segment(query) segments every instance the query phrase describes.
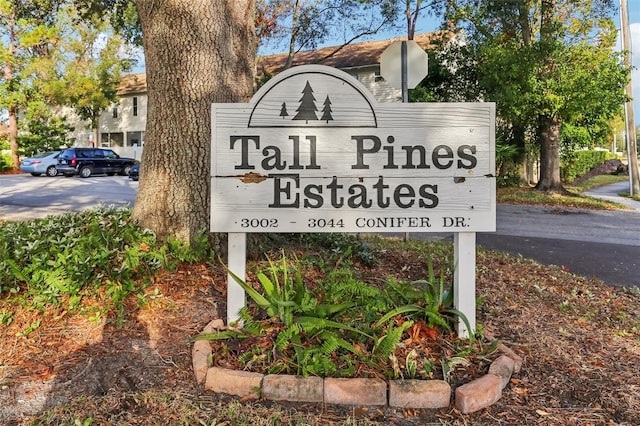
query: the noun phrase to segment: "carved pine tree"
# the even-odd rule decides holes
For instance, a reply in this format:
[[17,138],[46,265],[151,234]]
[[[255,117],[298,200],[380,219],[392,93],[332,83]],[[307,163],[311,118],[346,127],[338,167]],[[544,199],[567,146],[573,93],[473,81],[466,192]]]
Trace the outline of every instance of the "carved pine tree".
[[287,103],[283,102],[281,108],[280,114],[279,115],[284,119],[289,115],[287,111],[286,104]]
[[322,115],[321,120],[325,120],[327,123],[331,120],[333,120],[333,118],[331,114],[332,110],[331,109],[331,102],[329,98],[329,96],[327,96],[323,104]]
[[313,90],[310,85],[308,80],[302,92],[302,96],[300,100],[300,105],[297,110],[296,109],[297,113],[292,120],[305,120],[306,124],[310,120],[318,120],[316,114],[317,108],[315,104],[315,98],[313,94]]

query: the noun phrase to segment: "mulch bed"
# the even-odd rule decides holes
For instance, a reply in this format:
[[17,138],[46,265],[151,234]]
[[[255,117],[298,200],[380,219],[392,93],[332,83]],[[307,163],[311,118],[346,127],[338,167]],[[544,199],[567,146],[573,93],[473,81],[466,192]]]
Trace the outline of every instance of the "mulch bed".
[[[220,268],[212,269],[207,265],[185,265],[175,272],[156,275],[144,301],[131,299],[123,323],[118,322],[115,315],[97,316],[93,307],[100,305],[100,300],[84,300],[85,313],[79,315],[52,308],[43,313],[28,311],[0,299],[0,312],[13,311],[13,322],[0,326],[0,424],[58,424],[91,417],[95,424],[199,424],[217,419],[218,424],[236,424],[224,408],[234,405],[234,398],[210,394],[195,382],[191,366],[191,341],[211,319],[224,316],[226,273]],[[356,417],[366,424],[382,424],[521,425],[592,425],[637,424],[640,407],[640,350],[639,339],[640,298],[636,292],[613,288],[599,282],[578,277],[559,267],[546,267],[527,260],[481,251],[477,261],[478,323],[524,359],[523,369],[513,377],[498,403],[477,413],[463,415],[452,407],[441,410],[408,410],[328,407],[300,404],[293,405],[244,401],[236,408],[261,418],[297,419],[308,424],[343,424],[348,417]],[[400,251],[389,250],[377,254],[381,264],[362,273],[373,274],[392,270],[409,280],[425,277],[425,262]],[[467,379],[483,372],[481,368],[470,368],[459,373]],[[39,321],[38,326],[28,334],[24,330]],[[46,407],[61,406],[43,414]]]

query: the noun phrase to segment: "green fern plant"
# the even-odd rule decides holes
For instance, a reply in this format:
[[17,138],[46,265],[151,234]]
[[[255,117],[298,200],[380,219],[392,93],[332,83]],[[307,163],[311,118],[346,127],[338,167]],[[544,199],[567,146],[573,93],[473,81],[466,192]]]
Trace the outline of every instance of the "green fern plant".
[[[228,271],[231,277],[241,286],[257,308],[253,310],[245,308],[241,310],[240,319],[244,328],[199,335],[196,340],[243,339],[255,335],[263,335],[275,332],[273,339],[273,352],[277,354],[270,367],[270,372],[290,371],[300,375],[327,375],[334,374],[337,368],[333,359],[341,353],[349,353],[357,359],[360,355],[351,340],[351,336],[358,336],[362,340],[373,340],[373,336],[344,321],[347,311],[354,306],[354,302],[336,302],[334,298],[329,298],[331,303],[319,303],[317,297],[304,283],[301,276],[299,262],[292,268],[283,252],[279,263],[268,259],[267,273],[260,271],[255,274],[259,285],[257,290],[232,272]],[[266,313],[267,319],[260,313]]]
[[399,283],[392,279],[389,280],[389,286],[406,304],[396,307],[383,316],[375,323],[373,327],[379,327],[393,318],[400,315],[424,319],[430,327],[440,327],[448,331],[451,331],[451,323],[456,319],[463,321],[470,333],[470,340],[474,341],[474,337],[468,320],[464,314],[453,307],[454,301],[453,297],[452,286],[447,284],[447,276],[443,267],[441,267],[440,274],[436,277],[431,256],[427,258],[428,273],[428,279],[415,281],[408,283]]
[[107,311],[113,307],[122,312],[122,304],[129,294],[139,292],[148,282],[148,278],[157,268],[174,266],[183,261],[189,261],[197,258],[196,253],[203,252],[202,248],[197,252],[184,244],[173,241],[167,243],[157,241],[155,235],[149,230],[140,228],[131,218],[130,208],[99,207],[92,209],[23,222],[3,222],[0,226],[0,295],[25,293],[33,307],[43,310],[48,304],[58,305],[65,302],[70,310],[77,307],[82,296],[105,290],[112,298],[113,306],[106,306]]
[[384,334],[376,340],[373,348],[372,353],[378,360],[383,360],[388,358],[393,353],[400,342],[404,332],[415,323],[412,321],[406,321],[399,326],[394,327],[392,322],[389,322],[388,328]]

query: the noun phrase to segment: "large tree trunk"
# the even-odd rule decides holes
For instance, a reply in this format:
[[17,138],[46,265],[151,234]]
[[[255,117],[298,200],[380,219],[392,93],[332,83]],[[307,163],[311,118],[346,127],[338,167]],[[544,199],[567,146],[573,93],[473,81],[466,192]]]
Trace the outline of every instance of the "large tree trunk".
[[[13,169],[18,171],[20,164],[18,153],[19,147],[17,140],[18,130],[18,112],[16,106],[14,104],[8,108],[8,133]],[[15,55],[16,43],[16,33],[13,24],[10,24],[8,29],[9,33],[8,46],[8,57],[11,58]],[[11,60],[5,60],[3,72],[6,85],[10,88],[14,79],[13,69]]]
[[18,155],[19,145],[17,141],[18,129],[18,115],[16,109],[12,108],[8,111],[8,134],[11,153],[12,163],[14,170],[18,170],[20,166],[20,160]]
[[541,116],[539,119],[538,129],[540,145],[540,177],[535,189],[539,190],[559,192],[565,192],[560,179],[560,161],[559,150],[561,121],[556,117]]
[[215,102],[247,102],[253,93],[256,46],[254,27],[255,4],[253,0],[136,0],[137,7],[143,31],[148,90],[147,124],[139,190],[133,214],[142,226],[150,228],[161,238],[172,236],[192,243],[202,230],[208,231],[210,203],[211,104]]
[[[562,185],[560,177],[560,156],[559,152],[561,121],[557,116],[550,114],[548,115],[542,115],[538,117],[538,135],[540,143],[540,178],[536,186],[538,190],[558,192],[562,193],[566,192]],[[556,0],[541,0],[540,43],[544,49],[551,49],[556,37],[555,32],[555,20]],[[550,80],[555,77],[550,73],[556,66],[552,58],[551,50],[548,50],[546,59],[543,63],[542,69],[549,73],[543,77]]]

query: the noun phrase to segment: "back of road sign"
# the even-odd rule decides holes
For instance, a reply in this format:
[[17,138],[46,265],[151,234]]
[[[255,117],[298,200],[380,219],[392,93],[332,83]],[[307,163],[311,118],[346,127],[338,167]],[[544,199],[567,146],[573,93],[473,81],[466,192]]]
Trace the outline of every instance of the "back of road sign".
[[424,50],[412,39],[407,41],[398,41],[391,44],[382,54],[380,60],[380,71],[382,76],[391,86],[399,89],[402,88],[402,60],[401,55],[402,43],[406,43],[407,47],[407,87],[411,89],[415,88],[426,76],[428,72],[428,56]]

